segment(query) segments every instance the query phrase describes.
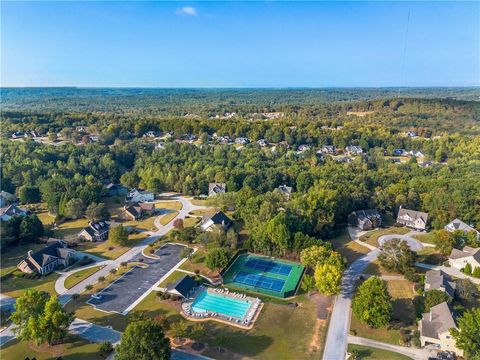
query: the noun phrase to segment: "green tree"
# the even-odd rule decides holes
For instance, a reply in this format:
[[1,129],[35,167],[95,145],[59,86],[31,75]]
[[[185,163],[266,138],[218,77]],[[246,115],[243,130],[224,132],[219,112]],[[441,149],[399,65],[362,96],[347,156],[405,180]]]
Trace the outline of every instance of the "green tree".
[[430,311],[431,307],[432,307],[448,300],[450,300],[449,299],[445,292],[442,291],[437,289],[427,291],[424,295],[425,296],[424,307],[424,311],[425,313]]
[[480,278],[480,267],[475,267],[475,268],[472,272],[472,276],[478,278]]
[[188,336],[189,332],[188,322],[184,321],[179,321],[172,323],[170,326],[170,334],[176,339],[182,339],[187,336]]
[[476,285],[470,280],[468,279],[457,279],[455,282],[456,287],[455,288],[455,292],[458,297],[462,300],[467,301],[472,301],[472,300],[480,295],[480,292]]
[[209,251],[206,255],[205,260],[205,264],[212,270],[219,270],[227,266],[229,261],[229,254],[226,250],[221,248],[216,248],[218,249],[213,249]]
[[409,271],[413,266],[415,259],[415,253],[411,250],[406,242],[399,239],[393,239],[385,242],[380,248],[380,252],[378,256],[379,261],[381,266],[390,271],[398,272],[403,274]]
[[468,275],[471,275],[472,273],[472,267],[470,263],[468,263],[464,266],[463,271],[464,273]]
[[302,290],[308,293],[315,289],[316,286],[315,279],[313,276],[306,274],[305,274],[302,281],[301,286]]
[[65,216],[71,219],[78,219],[82,217],[85,213],[85,206],[83,200],[76,198],[68,201],[65,206],[64,212],[64,216]]
[[315,278],[315,283],[318,290],[322,293],[327,295],[331,295],[338,294],[341,289],[341,284],[343,269],[340,264],[331,264],[327,263],[323,264],[320,263],[316,265],[314,276]]
[[36,240],[44,234],[44,228],[42,223],[35,214],[31,214],[33,215],[29,215],[22,217],[19,229],[19,237],[21,242],[24,243],[32,242]]
[[88,219],[95,222],[107,220],[110,216],[110,215],[104,203],[98,203],[92,202],[86,209],[85,214]]
[[455,339],[457,347],[464,350],[468,355],[471,360],[480,360],[480,308],[477,307],[466,311],[461,317],[457,318],[458,329],[450,329],[450,333]]
[[67,330],[74,319],[74,315],[65,311],[58,300],[56,295],[52,295],[45,304],[43,314],[40,319],[40,330],[39,334],[42,338],[42,342],[46,342],[49,344],[64,339],[67,334]]
[[18,191],[19,200],[23,203],[26,204],[36,203],[40,202],[41,196],[39,188],[36,186],[25,185],[21,187],[20,187]]
[[31,289],[24,291],[26,292],[16,300],[15,310],[10,317],[12,323],[16,325],[13,331],[19,340],[26,341],[33,341],[39,345],[43,339],[40,330],[40,322],[48,297],[47,293]]
[[114,244],[116,244],[122,246],[126,246],[128,242],[128,234],[127,232],[121,224],[110,229],[109,234],[109,241]]
[[318,263],[324,263],[329,256],[332,252],[330,243],[327,245],[316,245],[303,249],[300,254],[300,260],[303,265],[310,268],[314,269]]
[[145,319],[129,323],[122,336],[120,345],[116,346],[115,360],[129,360],[133,359],[146,360],[169,360],[171,353],[170,342],[168,338],[166,337],[162,328],[158,323],[150,319]]
[[450,254],[455,244],[455,240],[454,235],[450,232],[443,229],[435,232],[435,245],[442,255],[447,256]]
[[355,316],[363,323],[374,328],[379,328],[388,325],[391,318],[392,306],[392,301],[387,289],[386,282],[376,276],[372,276],[361,285],[359,287],[352,303],[352,310]]

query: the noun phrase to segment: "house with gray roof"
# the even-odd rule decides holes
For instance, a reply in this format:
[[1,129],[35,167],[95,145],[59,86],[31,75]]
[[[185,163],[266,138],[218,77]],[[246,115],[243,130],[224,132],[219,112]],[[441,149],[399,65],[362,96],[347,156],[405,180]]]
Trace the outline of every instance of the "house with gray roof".
[[480,238],[480,232],[473,227],[467,224],[461,220],[457,218],[456,218],[444,227],[444,229],[450,232],[458,231],[462,231],[466,234],[470,232],[474,232],[477,236],[477,239]]
[[11,219],[12,217],[17,216],[24,216],[28,214],[28,211],[24,209],[20,208],[15,205],[12,204],[5,207],[0,208],[0,220],[7,221]]
[[281,185],[277,188],[281,194],[287,199],[285,200],[289,200],[293,188],[286,185]]
[[425,291],[434,290],[439,290],[445,292],[449,297],[453,299],[455,291],[456,284],[449,275],[441,270],[428,270],[425,275],[425,280],[424,289]]
[[232,220],[226,215],[221,211],[219,211],[212,215],[205,215],[202,220],[201,226],[202,230],[206,231],[210,231],[214,229],[215,225],[217,227],[221,227],[225,230],[227,230],[232,224]]
[[49,244],[44,248],[34,253],[30,250],[27,254],[26,258],[20,262],[17,266],[19,270],[25,273],[33,273],[35,272],[44,275],[50,273],[60,266],[68,266],[71,259],[75,257],[75,250],[67,248],[67,244],[65,241],[53,239],[49,241]]
[[412,210],[407,209],[400,207],[397,217],[397,223],[414,229],[420,231],[425,231],[426,229],[428,217],[428,213]]
[[382,218],[376,209],[367,209],[363,210],[359,210],[352,212],[349,216],[349,222],[350,224],[359,228],[362,230],[370,230],[374,228],[378,227],[382,225]]
[[346,155],[361,155],[363,154],[363,150],[360,146],[354,145],[350,145],[345,148]]
[[450,329],[457,328],[451,312],[447,302],[444,302],[435,306],[431,307],[430,312],[424,313],[418,325],[419,327],[421,346],[424,346],[428,344],[434,344],[439,349],[445,351],[454,351],[458,356],[463,356],[463,350],[457,348],[455,340],[450,333]]
[[108,238],[109,230],[110,227],[108,223],[104,221],[99,221],[97,222],[89,222],[88,226],[81,231],[78,236],[86,241],[90,241],[94,242],[98,241],[102,241]]
[[224,183],[209,183],[208,196],[214,196],[221,193],[225,193],[226,191],[226,184]]
[[464,268],[467,263],[471,266],[472,270],[476,268],[476,267],[480,267],[480,248],[474,248],[466,246],[461,250],[453,249],[449,257],[449,264],[453,267],[460,270]]
[[0,193],[0,207],[4,207],[10,204],[15,202],[17,200],[16,196],[8,192],[2,190]]

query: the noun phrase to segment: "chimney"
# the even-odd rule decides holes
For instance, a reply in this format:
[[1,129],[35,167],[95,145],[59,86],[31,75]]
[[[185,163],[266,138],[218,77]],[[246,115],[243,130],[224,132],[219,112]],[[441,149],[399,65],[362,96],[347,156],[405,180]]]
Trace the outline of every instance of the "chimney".
[[27,257],[31,257],[32,253],[32,250],[29,250],[27,254]]

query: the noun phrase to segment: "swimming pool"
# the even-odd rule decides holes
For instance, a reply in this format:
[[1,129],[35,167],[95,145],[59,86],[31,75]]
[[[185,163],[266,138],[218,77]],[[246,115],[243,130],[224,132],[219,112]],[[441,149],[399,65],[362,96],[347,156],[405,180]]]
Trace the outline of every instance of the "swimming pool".
[[192,304],[192,310],[199,313],[208,312],[213,312],[231,317],[234,317],[238,319],[244,319],[252,303],[248,300],[232,298],[209,292],[206,290],[199,294]]

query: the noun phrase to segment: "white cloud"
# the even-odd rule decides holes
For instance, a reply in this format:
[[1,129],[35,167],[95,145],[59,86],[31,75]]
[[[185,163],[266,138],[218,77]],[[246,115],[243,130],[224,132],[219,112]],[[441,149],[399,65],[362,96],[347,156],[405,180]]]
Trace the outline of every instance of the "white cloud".
[[176,10],[176,14],[179,15],[197,16],[197,10],[194,8],[189,6],[185,6]]

